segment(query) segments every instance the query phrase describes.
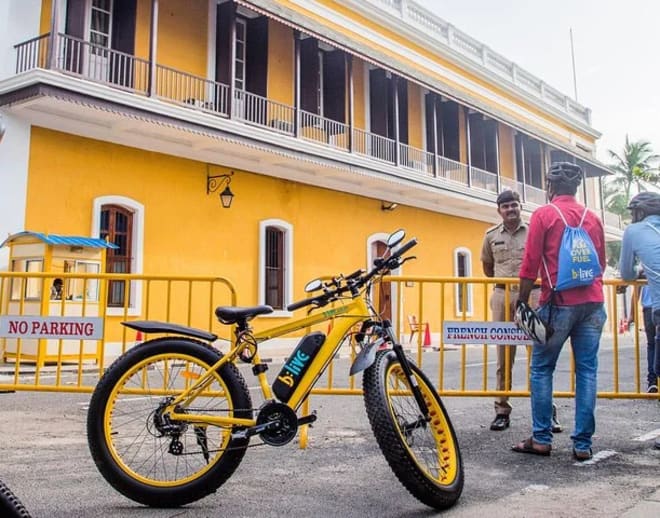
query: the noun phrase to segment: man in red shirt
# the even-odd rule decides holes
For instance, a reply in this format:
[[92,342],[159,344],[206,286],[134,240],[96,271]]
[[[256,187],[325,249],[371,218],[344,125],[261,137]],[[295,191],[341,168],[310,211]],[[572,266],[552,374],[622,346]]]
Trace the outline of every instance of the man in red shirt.
[[595,430],[595,409],[597,386],[598,349],[603,326],[606,319],[601,275],[597,275],[590,285],[556,291],[559,250],[566,224],[575,227],[582,226],[593,242],[603,272],[606,264],[604,231],[600,218],[576,201],[575,195],[582,179],[582,169],[573,163],[559,162],[552,165],[546,176],[546,184],[550,203],[536,210],[530,220],[527,242],[520,271],[519,301],[526,304],[539,272],[541,272],[542,284],[538,317],[554,330],[545,343],[535,342],[533,347],[530,373],[532,420],[532,436],[514,446],[513,451],[550,456],[552,439],[552,410],[553,376],[557,360],[566,340],[570,337],[576,370],[575,427],[572,435],[574,459],[584,461],[592,457],[592,436]]

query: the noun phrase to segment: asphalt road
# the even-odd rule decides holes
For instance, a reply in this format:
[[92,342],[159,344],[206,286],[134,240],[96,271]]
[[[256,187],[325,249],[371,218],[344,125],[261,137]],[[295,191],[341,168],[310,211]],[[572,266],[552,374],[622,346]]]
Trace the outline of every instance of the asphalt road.
[[[257,446],[250,449],[236,473],[217,493],[182,509],[148,509],[126,499],[106,483],[94,466],[86,444],[85,427],[88,395],[75,394],[18,392],[0,395],[0,476],[21,499],[34,517],[280,517],[412,517],[437,515],[407,493],[389,469],[371,433],[360,396],[313,396],[311,407],[318,411],[318,419],[310,433],[310,448],[301,451],[295,441],[283,447]],[[491,516],[524,517],[547,515],[558,517],[600,517],[641,516],[630,511],[660,487],[660,450],[652,449],[653,437],[660,434],[660,403],[653,400],[598,400],[597,432],[594,440],[595,462],[584,466],[572,460],[570,434],[573,409],[573,399],[558,399],[560,417],[567,431],[556,436],[553,454],[547,458],[511,453],[510,446],[530,433],[529,400],[517,397],[510,430],[492,433],[488,427],[493,416],[492,398],[450,397],[444,399],[456,429],[464,460],[466,482],[460,502],[445,515],[458,517]],[[460,382],[460,350],[446,356],[446,385]],[[614,365],[604,347],[601,363],[601,378],[605,387]],[[629,373],[634,356],[620,351],[620,371]],[[568,361],[565,357],[558,371],[558,385],[567,383]],[[424,366],[434,372],[437,355],[428,352],[424,357]],[[349,369],[347,360],[338,360],[334,373],[339,377]],[[514,378],[524,377],[524,365],[519,361]],[[273,363],[270,374],[277,374],[278,362]]]

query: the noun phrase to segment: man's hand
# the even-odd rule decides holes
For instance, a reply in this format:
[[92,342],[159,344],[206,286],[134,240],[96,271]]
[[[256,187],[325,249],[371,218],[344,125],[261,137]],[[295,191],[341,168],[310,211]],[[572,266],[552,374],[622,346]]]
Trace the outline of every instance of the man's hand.
[[616,288],[616,293],[619,294],[625,294],[627,290],[628,285],[617,285]]

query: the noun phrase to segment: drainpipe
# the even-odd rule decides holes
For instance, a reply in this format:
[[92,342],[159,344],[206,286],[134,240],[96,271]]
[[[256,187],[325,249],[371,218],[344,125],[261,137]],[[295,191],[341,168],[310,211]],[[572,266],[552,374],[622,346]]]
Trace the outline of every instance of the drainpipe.
[[234,118],[233,108],[235,99],[235,57],[236,35],[236,5],[234,1],[230,0],[230,21],[229,25],[230,29],[229,46],[229,52],[228,61],[229,69],[228,108],[228,115],[230,119]]
[[470,109],[464,107],[465,124],[466,132],[467,161],[468,174],[467,175],[467,184],[470,188],[472,184],[472,177],[471,154],[471,147],[470,124]]
[[354,144],[353,133],[355,120],[354,107],[354,87],[353,64],[353,56],[345,52],[344,54],[348,73],[348,115],[349,119],[348,144],[348,149],[350,153],[352,153]]
[[294,29],[294,122],[293,120],[294,128],[294,134],[297,139],[300,135],[300,115],[301,93],[301,81],[300,77],[301,73],[301,36],[300,31]]
[[438,145],[437,122],[437,97],[435,93],[431,93],[432,99],[433,110],[432,111],[432,124],[433,156],[433,176],[436,177],[438,176]]
[[157,28],[158,22],[159,0],[152,0],[151,5],[150,45],[149,46],[149,82],[148,95],[153,98],[156,94],[157,82],[157,69],[156,65],[157,57],[157,36],[158,30]]
[[394,95],[394,134],[395,140],[394,159],[394,163],[397,168],[400,164],[399,134],[399,109],[398,86],[398,76],[392,74],[392,83]]

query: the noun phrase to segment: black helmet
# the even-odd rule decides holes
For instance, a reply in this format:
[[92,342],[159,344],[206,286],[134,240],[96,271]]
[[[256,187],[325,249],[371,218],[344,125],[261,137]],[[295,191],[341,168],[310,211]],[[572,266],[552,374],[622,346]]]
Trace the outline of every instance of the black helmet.
[[547,172],[546,179],[547,182],[563,184],[568,186],[577,187],[581,182],[583,174],[581,167],[575,164],[568,162],[556,162],[551,164],[549,171]]
[[660,215],[660,194],[646,191],[638,194],[631,199],[627,208],[632,211],[644,211],[644,217],[650,215]]

